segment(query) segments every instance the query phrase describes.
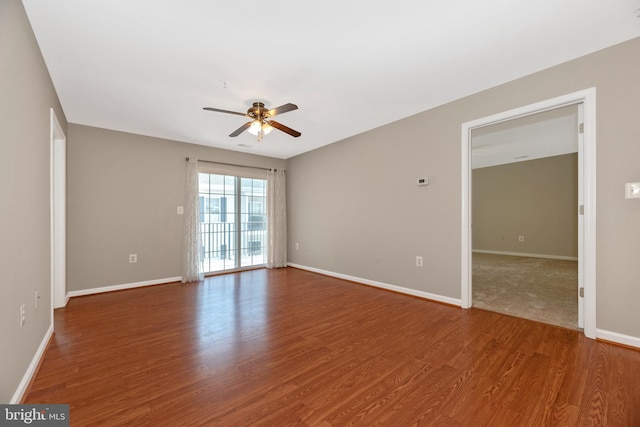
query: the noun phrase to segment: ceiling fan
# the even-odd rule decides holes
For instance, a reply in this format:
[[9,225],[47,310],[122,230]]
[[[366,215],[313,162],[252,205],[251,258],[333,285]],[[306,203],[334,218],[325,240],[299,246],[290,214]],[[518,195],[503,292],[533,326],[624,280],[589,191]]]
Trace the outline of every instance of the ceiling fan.
[[231,137],[235,137],[239,135],[243,132],[248,129],[250,133],[257,136],[259,141],[274,128],[286,133],[294,137],[300,137],[301,133],[282,124],[270,119],[276,115],[298,109],[297,105],[290,103],[283,105],[273,109],[267,110],[263,102],[254,102],[252,107],[248,109],[246,113],[237,112],[209,107],[202,108],[208,111],[220,112],[248,117],[253,120],[246,123],[229,135]]

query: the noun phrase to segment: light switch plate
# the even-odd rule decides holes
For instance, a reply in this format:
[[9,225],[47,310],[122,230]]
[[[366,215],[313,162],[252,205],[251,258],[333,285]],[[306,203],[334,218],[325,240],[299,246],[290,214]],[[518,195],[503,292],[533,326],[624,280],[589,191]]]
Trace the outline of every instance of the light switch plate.
[[183,206],[177,206],[177,214],[180,215],[184,214],[184,210]]
[[625,186],[625,198],[628,199],[636,198],[640,198],[640,182],[637,182],[633,183],[626,183]]

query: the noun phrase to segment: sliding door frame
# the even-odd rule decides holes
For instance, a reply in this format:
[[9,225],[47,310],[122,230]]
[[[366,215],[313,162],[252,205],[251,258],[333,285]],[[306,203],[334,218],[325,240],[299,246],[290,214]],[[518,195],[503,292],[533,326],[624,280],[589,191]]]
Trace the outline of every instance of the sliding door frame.
[[[247,168],[235,167],[228,165],[214,165],[205,163],[205,165],[199,165],[199,174],[208,174],[234,178],[234,207],[233,218],[235,222],[235,230],[232,238],[235,245],[234,252],[235,261],[233,267],[225,268],[220,270],[204,271],[206,276],[228,273],[265,267],[267,263],[267,255],[266,251],[268,251],[267,236],[262,239],[261,249],[264,257],[264,263],[258,264],[243,265],[242,251],[250,248],[242,248],[243,234],[247,232],[243,227],[243,214],[248,215],[249,213],[243,211],[242,204],[242,183],[243,179],[256,179],[264,181],[264,194],[265,202],[262,207],[266,206],[266,195],[268,179],[266,171],[258,170],[248,170]],[[263,212],[263,218],[266,218],[266,212]],[[249,225],[249,221],[246,221],[245,227]]]

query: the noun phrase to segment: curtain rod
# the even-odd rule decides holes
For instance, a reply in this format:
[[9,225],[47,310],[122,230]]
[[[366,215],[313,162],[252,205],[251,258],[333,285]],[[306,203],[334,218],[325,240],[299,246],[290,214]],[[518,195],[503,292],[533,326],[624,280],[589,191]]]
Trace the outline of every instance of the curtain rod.
[[[218,162],[214,161],[202,160],[198,159],[197,161],[200,162],[216,164],[230,166],[238,167],[247,168],[259,169],[268,171],[272,170],[277,171],[277,169],[273,168],[268,168],[252,166],[243,165],[230,163]],[[187,156],[184,160],[188,161],[191,159]]]

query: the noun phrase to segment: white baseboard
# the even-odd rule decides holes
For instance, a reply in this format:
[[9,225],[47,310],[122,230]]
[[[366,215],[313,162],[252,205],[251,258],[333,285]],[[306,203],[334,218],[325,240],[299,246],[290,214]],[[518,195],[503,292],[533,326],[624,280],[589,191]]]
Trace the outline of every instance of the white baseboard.
[[68,292],[65,296],[64,300],[64,304],[59,306],[55,306],[54,309],[66,307],[67,303],[68,304],[70,297],[70,296]]
[[640,350],[640,338],[609,331],[600,329],[596,329],[596,338],[632,347],[639,348]]
[[171,277],[173,278],[168,278],[139,282],[118,285],[74,291],[67,292],[67,298],[101,293],[122,290],[155,285],[177,282],[180,282],[182,278],[180,277]]
[[472,252],[475,253],[479,253],[490,254],[511,256],[528,257],[534,258],[553,259],[559,260],[578,261],[578,257],[574,257],[553,255],[541,254],[523,253],[513,252],[499,251],[485,250],[473,249]]
[[10,404],[19,404],[22,400],[32,379],[34,376],[47,348],[47,345],[53,334],[53,325],[51,324],[45,334],[41,342],[18,387],[11,399]]
[[366,279],[333,272],[315,268],[292,263],[288,263],[287,265],[292,267],[317,273],[350,281],[376,287],[422,298],[457,306],[461,306],[461,300],[421,291]]

